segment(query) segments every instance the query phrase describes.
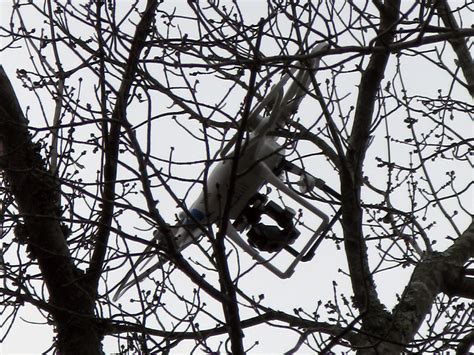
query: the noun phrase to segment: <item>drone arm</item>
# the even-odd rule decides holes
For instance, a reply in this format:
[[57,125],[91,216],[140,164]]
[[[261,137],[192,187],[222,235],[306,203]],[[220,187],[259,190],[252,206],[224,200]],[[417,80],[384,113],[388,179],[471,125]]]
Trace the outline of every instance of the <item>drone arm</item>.
[[301,193],[305,193],[313,190],[314,186],[321,190],[335,198],[341,201],[341,195],[330,187],[326,185],[323,179],[317,178],[310,174],[300,167],[286,160],[283,160],[281,166],[282,169],[293,174],[300,176],[300,180],[298,184],[300,188]]
[[[262,120],[256,129],[260,134],[264,134],[268,131],[274,128],[277,123],[286,121],[287,117],[296,111],[301,101],[305,95],[311,79],[311,75],[310,71],[316,71],[319,67],[320,57],[314,58],[308,68],[304,67],[299,69],[295,68],[290,69],[289,73],[285,74],[277,85],[272,88],[270,92],[256,107],[250,115],[250,119],[259,114],[271,101],[275,101],[272,108],[272,114],[269,121]],[[329,47],[328,43],[324,42],[319,44],[311,51],[311,55],[315,55]],[[293,80],[285,95],[284,92],[284,87],[290,78]]]
[[296,68],[290,69],[290,73],[285,74],[276,85],[273,86],[270,91],[258,105],[254,108],[250,114],[250,119],[252,119],[255,115],[259,115],[262,110],[271,102],[277,97],[283,93],[284,87],[290,78],[296,72]]
[[[280,107],[282,102],[283,92],[283,87],[275,87],[270,93],[253,111],[250,115],[248,121],[250,125],[250,130],[254,132],[254,136],[262,135],[272,128],[277,121],[281,112]],[[221,158],[224,158],[235,144],[238,137],[238,133],[231,138],[220,152]],[[265,107],[263,106],[270,102],[270,99],[274,99],[273,107],[272,108],[270,117],[262,117],[259,112]],[[252,127],[253,120],[258,122],[255,127]]]
[[281,108],[283,96],[283,88],[281,88],[276,95],[274,103],[272,108],[271,113],[269,118],[263,118],[262,120],[255,130],[255,135],[262,135],[274,127],[280,117],[281,113]]
[[[278,123],[286,121],[287,117],[295,112],[306,93],[311,77],[310,70],[317,70],[319,66],[320,57],[313,59],[309,68],[303,68],[299,69],[295,68],[290,69],[270,91],[263,99],[251,112],[248,119],[250,131],[254,131],[260,135],[265,134],[276,126]],[[225,156],[236,142],[237,134],[224,146],[220,153],[221,157]],[[328,48],[329,44],[324,42],[319,44],[311,51],[311,55],[316,54]],[[261,117],[260,113],[273,101],[273,105],[270,118]],[[285,95],[284,88],[291,77],[293,81]]]
[[273,185],[286,195],[291,198],[310,211],[315,214],[322,219],[322,225],[328,224],[329,220],[328,216],[323,212],[314,206],[302,197],[292,190],[276,176],[268,166],[264,162],[260,162],[257,167],[260,173],[265,180],[269,183]]

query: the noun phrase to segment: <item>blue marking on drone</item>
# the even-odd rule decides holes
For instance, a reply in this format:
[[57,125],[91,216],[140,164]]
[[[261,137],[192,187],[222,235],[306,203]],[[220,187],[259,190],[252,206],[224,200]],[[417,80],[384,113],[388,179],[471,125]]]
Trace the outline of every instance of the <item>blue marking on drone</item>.
[[197,209],[194,208],[190,210],[190,213],[197,221],[201,221],[204,217],[204,213]]

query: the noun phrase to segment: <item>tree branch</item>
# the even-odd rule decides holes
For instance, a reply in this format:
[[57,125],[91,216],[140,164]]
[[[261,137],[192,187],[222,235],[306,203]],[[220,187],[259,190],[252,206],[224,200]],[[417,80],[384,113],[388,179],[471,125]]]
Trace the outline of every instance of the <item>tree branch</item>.
[[[337,47],[321,51],[318,55],[326,56],[352,53],[355,54],[349,58],[352,60],[360,56],[363,56],[379,53],[384,53],[388,50],[392,53],[397,53],[405,49],[410,49],[420,47],[425,45],[443,42],[455,39],[470,37],[474,36],[474,28],[461,28],[455,31],[443,31],[443,28],[437,28],[442,32],[434,35],[399,42],[395,42],[388,45],[361,46],[359,45]],[[232,66],[249,66],[252,62],[252,58],[248,57],[240,57],[238,60],[221,57],[223,58],[212,58],[215,62],[197,63],[179,63],[182,68],[206,68],[215,69]],[[289,63],[296,61],[302,61],[314,58],[314,54],[299,54],[297,55],[284,55],[266,56],[261,58],[261,65],[267,65]],[[149,59],[144,62],[151,63],[159,63],[167,66],[172,67],[175,63],[161,59]],[[83,44],[79,43],[79,45],[90,52],[94,52]],[[330,67],[334,67],[342,63],[338,62]]]
[[465,355],[470,353],[470,351],[474,345],[474,331],[471,331],[470,333],[463,338],[461,340],[456,351],[456,355]]
[[399,303],[395,308],[393,312],[393,331],[392,329],[393,338],[402,344],[407,344],[411,342],[432,306],[436,296],[445,289],[446,285],[451,283],[452,269],[457,270],[463,266],[468,260],[474,256],[474,220],[458,239],[445,252],[441,253],[435,254],[422,261],[415,269],[409,283],[404,292]]
[[463,273],[461,268],[458,276],[454,278],[445,278],[445,287],[443,288],[443,292],[450,296],[455,296],[462,297],[474,300],[474,279],[461,274]]
[[[471,96],[474,97],[474,62],[464,37],[460,37],[448,39],[458,59],[457,63],[461,68],[467,82],[467,88]],[[445,0],[439,0],[435,2],[436,9],[445,26],[454,31],[459,31],[460,29],[451,9],[447,1]]]
[[252,101],[254,95],[257,73],[260,65],[259,60],[259,54],[261,39],[263,35],[264,20],[262,19],[259,24],[259,30],[254,50],[255,60],[250,67],[249,89],[245,98],[245,103],[241,122],[237,134],[237,138],[231,162],[231,172],[230,172],[227,196],[223,210],[221,223],[219,223],[219,230],[215,239],[213,247],[218,272],[221,291],[227,298],[222,302],[222,306],[226,322],[231,343],[231,349],[233,354],[244,354],[242,339],[243,335],[239,309],[235,287],[230,272],[228,265],[224,242],[227,231],[227,227],[230,222],[229,217],[234,197],[238,167],[244,144],[244,134],[246,130]]
[[[49,302],[53,307],[52,315],[57,327],[59,352],[67,353],[87,338],[86,350],[90,354],[98,354],[100,350],[100,340],[91,323],[86,320],[94,317],[94,301],[80,281],[81,273],[73,264],[59,220],[59,202],[58,181],[47,169],[44,159],[40,156],[40,148],[33,143],[27,129],[27,123],[10,82],[4,70],[0,65],[0,169],[3,170],[11,191],[17,203],[19,212],[24,222],[24,228],[17,226],[17,232],[21,234],[29,252],[29,257],[37,261],[50,296]],[[69,312],[71,309],[75,311],[74,315]]]
[[338,155],[326,141],[315,134],[299,123],[294,121],[290,121],[289,125],[299,130],[298,134],[281,132],[280,133],[283,137],[306,140],[310,141],[318,147],[322,152],[335,166],[338,171],[342,170],[341,169],[341,162]]
[[147,37],[152,23],[154,19],[155,11],[158,4],[157,0],[148,0],[146,7],[136,29],[125,68],[120,88],[117,94],[116,102],[114,110],[112,114],[112,121],[105,151],[104,180],[102,195],[102,201],[103,207],[95,242],[95,247],[89,268],[87,272],[88,283],[91,290],[96,290],[101,273],[106,252],[107,246],[113,214],[115,195],[115,184],[117,173],[118,156],[120,141],[120,134],[121,128],[126,119],[127,102],[134,78],[137,71],[141,52],[146,43],[145,41]]
[[385,1],[385,11],[381,11],[380,33],[375,42],[375,46],[385,46],[385,51],[372,54],[369,62],[361,77],[360,86],[351,134],[349,140],[349,145],[346,155],[346,163],[341,171],[342,219],[342,223],[344,234],[344,242],[355,299],[355,303],[360,311],[369,311],[364,319],[368,328],[380,328],[380,324],[371,326],[371,320],[376,313],[385,309],[378,298],[368,264],[367,247],[364,238],[362,227],[363,216],[360,201],[360,190],[363,182],[362,177],[363,163],[367,147],[377,93],[384,75],[386,65],[390,55],[389,46],[393,41],[399,13],[400,0]]
[[[352,344],[360,344],[360,336],[356,333],[352,331],[346,332],[344,327],[323,322],[317,322],[312,320],[308,320],[293,316],[280,311],[269,310],[264,313],[254,317],[241,321],[241,325],[243,329],[252,327],[272,321],[279,321],[287,324],[292,327],[296,327],[314,332],[320,332],[334,336],[338,336],[343,333],[345,334],[340,338],[348,341]],[[167,331],[158,330],[131,323],[117,322],[104,320],[104,334],[109,335],[130,332],[136,332],[163,337],[169,339],[183,340],[188,339],[207,338],[224,334],[228,332],[227,326],[218,326],[214,328],[201,330],[198,332],[189,332]]]

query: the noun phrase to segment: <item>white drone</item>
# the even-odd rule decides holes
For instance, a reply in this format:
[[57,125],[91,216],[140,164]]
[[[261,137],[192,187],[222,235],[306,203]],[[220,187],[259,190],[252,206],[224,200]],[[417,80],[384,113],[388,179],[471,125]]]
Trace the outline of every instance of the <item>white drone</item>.
[[[284,75],[281,80],[255,108],[249,116],[249,126],[254,126],[240,150],[229,215],[229,219],[235,221],[227,225],[226,236],[260,263],[280,278],[287,278],[292,275],[297,264],[302,260],[309,260],[332,223],[324,212],[314,206],[298,193],[290,188],[279,176],[284,171],[299,175],[301,192],[308,192],[316,187],[338,199],[339,195],[321,180],[307,173],[301,168],[285,160],[283,155],[284,149],[277,141],[277,135],[269,136],[269,133],[285,126],[296,111],[307,90],[311,80],[310,71],[318,70],[320,59],[317,55],[306,68],[303,64],[299,70],[294,68]],[[180,251],[199,240],[203,232],[202,226],[219,222],[227,201],[233,163],[233,152],[228,153],[238,140],[236,135],[220,152],[222,160],[216,163],[208,177],[205,188],[186,213],[181,214],[179,223],[171,229],[175,238],[176,251]],[[297,251],[290,246],[300,234],[294,225],[295,212],[289,208],[283,208],[271,201],[267,201],[267,197],[258,192],[265,184],[270,184],[321,219],[319,226],[301,250]],[[120,298],[127,290],[157,269],[161,268],[166,261],[158,256],[158,262],[146,270],[142,271],[153,255],[153,246],[148,246],[144,253],[121,281],[114,296],[114,300]],[[283,250],[288,251],[294,258],[286,270],[282,270],[261,254],[262,251],[273,254],[278,253]],[[272,226],[260,223],[262,215],[266,215],[275,221],[279,226]],[[316,46],[310,54],[315,55],[330,47],[326,42]],[[164,239],[159,231],[155,231],[154,236],[157,243],[163,245]],[[270,115],[266,118],[260,115],[263,109],[271,107]],[[285,95],[284,87],[291,78],[292,82]],[[240,233],[247,231],[248,242],[242,238]],[[143,262],[140,275],[136,269]]]

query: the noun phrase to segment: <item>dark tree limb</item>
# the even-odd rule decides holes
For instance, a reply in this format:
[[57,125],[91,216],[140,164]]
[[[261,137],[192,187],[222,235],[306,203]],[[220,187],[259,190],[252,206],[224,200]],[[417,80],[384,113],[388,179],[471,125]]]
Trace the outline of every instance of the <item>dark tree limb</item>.
[[444,293],[452,297],[455,296],[466,298],[474,300],[474,278],[468,277],[464,274],[464,268],[458,267],[453,267],[448,270],[447,275],[445,275],[445,281],[444,285],[443,292]]
[[[450,279],[453,272],[457,272],[470,258],[474,257],[474,220],[458,239],[444,252],[431,255],[421,262],[415,269],[409,283],[404,292],[399,303],[393,311],[392,334],[390,338],[395,340],[402,344],[407,344],[411,342],[432,306],[436,296],[444,290],[446,290],[446,285],[450,285],[452,281]],[[401,352],[403,347],[399,347]]]
[[17,203],[20,216],[23,218],[22,239],[26,244],[31,257],[37,261],[50,296],[49,302],[54,310],[51,314],[55,322],[58,336],[57,349],[63,354],[101,354],[101,336],[98,332],[93,321],[94,315],[94,300],[81,281],[81,271],[77,269],[71,258],[59,220],[59,201],[58,180],[48,171],[44,160],[39,153],[40,149],[32,140],[27,128],[28,122],[24,116],[12,87],[3,68],[0,65],[0,167],[4,172],[9,188]]
[[120,133],[122,126],[126,121],[126,116],[127,102],[134,78],[137,72],[139,63],[140,55],[146,43],[145,41],[148,35],[155,16],[155,11],[159,2],[155,0],[148,0],[146,7],[138,24],[133,38],[127,62],[125,66],[121,85],[117,95],[115,106],[112,115],[112,121],[105,151],[104,178],[102,197],[102,201],[103,207],[95,242],[95,246],[89,269],[87,272],[87,277],[89,284],[90,290],[96,290],[101,273],[107,248],[114,208],[115,192],[119,148],[120,142]]
[[[272,321],[279,321],[291,327],[295,327],[313,332],[320,332],[334,336],[339,336],[343,333],[345,334],[339,338],[345,340],[354,345],[361,344],[361,340],[360,335],[353,331],[347,331],[344,327],[323,322],[318,322],[294,316],[283,312],[271,310],[267,310],[266,312],[254,317],[246,319],[241,321],[241,327],[244,329],[260,325]],[[199,337],[203,339],[228,333],[227,326],[218,326],[214,328],[200,330],[198,335],[196,332],[173,332],[158,330],[130,323],[104,321],[103,326],[107,335],[117,334],[131,332],[135,332],[158,336],[173,340],[195,339]]]
[[[471,96],[474,97],[474,62],[471,55],[471,52],[468,47],[465,37],[459,37],[455,38],[447,39],[452,47],[457,57],[457,63],[461,69],[467,82],[467,88]],[[438,0],[435,4],[437,11],[445,26],[451,30],[456,31],[460,30],[459,26],[447,1],[445,0]]]
[[461,340],[456,350],[456,355],[463,355],[470,354],[470,351],[474,345],[474,331],[471,331],[468,335],[461,339]]
[[341,162],[337,153],[325,140],[321,138],[317,135],[313,133],[302,125],[300,123],[292,121],[289,125],[299,130],[298,134],[282,132],[280,133],[283,137],[292,138],[296,140],[306,140],[311,142],[319,148],[322,152],[335,166],[338,171],[342,170],[341,169]]
[[[128,121],[124,121],[124,126],[134,151],[139,166],[140,178],[148,210],[151,216],[157,224],[158,228],[168,241],[167,246],[167,255],[173,263],[197,285],[219,302],[226,302],[227,298],[217,289],[205,280],[202,275],[195,271],[183,257],[179,251],[175,248],[174,244],[170,242],[174,237],[168,224],[164,221],[157,208],[152,193],[149,175],[147,171],[147,163],[143,152],[137,138]],[[166,185],[160,176],[160,172],[152,164],[151,166],[155,174],[163,185]]]
[[232,164],[229,181],[228,194],[225,203],[222,215],[222,222],[219,226],[219,230],[215,239],[213,248],[215,253],[216,264],[219,275],[219,280],[221,291],[227,298],[222,302],[222,306],[231,343],[231,349],[233,354],[244,354],[243,341],[242,343],[243,334],[237,297],[235,286],[231,277],[228,265],[224,242],[227,231],[227,227],[230,222],[229,216],[235,191],[239,160],[242,150],[244,142],[244,135],[246,131],[252,102],[254,95],[256,79],[259,66],[259,51],[260,43],[263,33],[264,20],[261,20],[259,26],[259,33],[254,50],[255,60],[250,67],[249,89],[246,96],[242,119],[237,134],[237,138],[232,159]]
[[[403,293],[400,301],[392,312],[391,321],[385,323],[384,331],[377,336],[368,338],[367,343],[359,349],[359,354],[399,354],[406,350],[406,345],[412,342],[426,317],[429,313],[438,294],[451,290],[455,276],[461,272],[465,263],[474,256],[474,220],[458,239],[448,249],[441,253],[434,253],[429,255],[417,265],[408,284]],[[464,338],[465,342],[461,342],[458,349],[468,349],[473,340],[471,334]]]
[[378,91],[384,75],[386,65],[390,55],[389,45],[393,42],[399,14],[400,0],[392,0],[384,3],[384,11],[381,11],[381,18],[379,34],[375,41],[374,45],[378,47],[386,47],[385,51],[372,54],[368,64],[362,75],[352,129],[349,140],[349,144],[346,155],[346,160],[340,175],[341,179],[342,209],[342,224],[344,235],[344,242],[355,300],[356,307],[362,312],[367,312],[363,322],[369,330],[379,328],[384,324],[376,320],[384,318],[384,308],[378,297],[368,263],[367,248],[364,238],[362,227],[363,217],[360,199],[360,192],[363,181],[362,176],[363,163],[369,138],[370,127],[373,120],[374,109]]

